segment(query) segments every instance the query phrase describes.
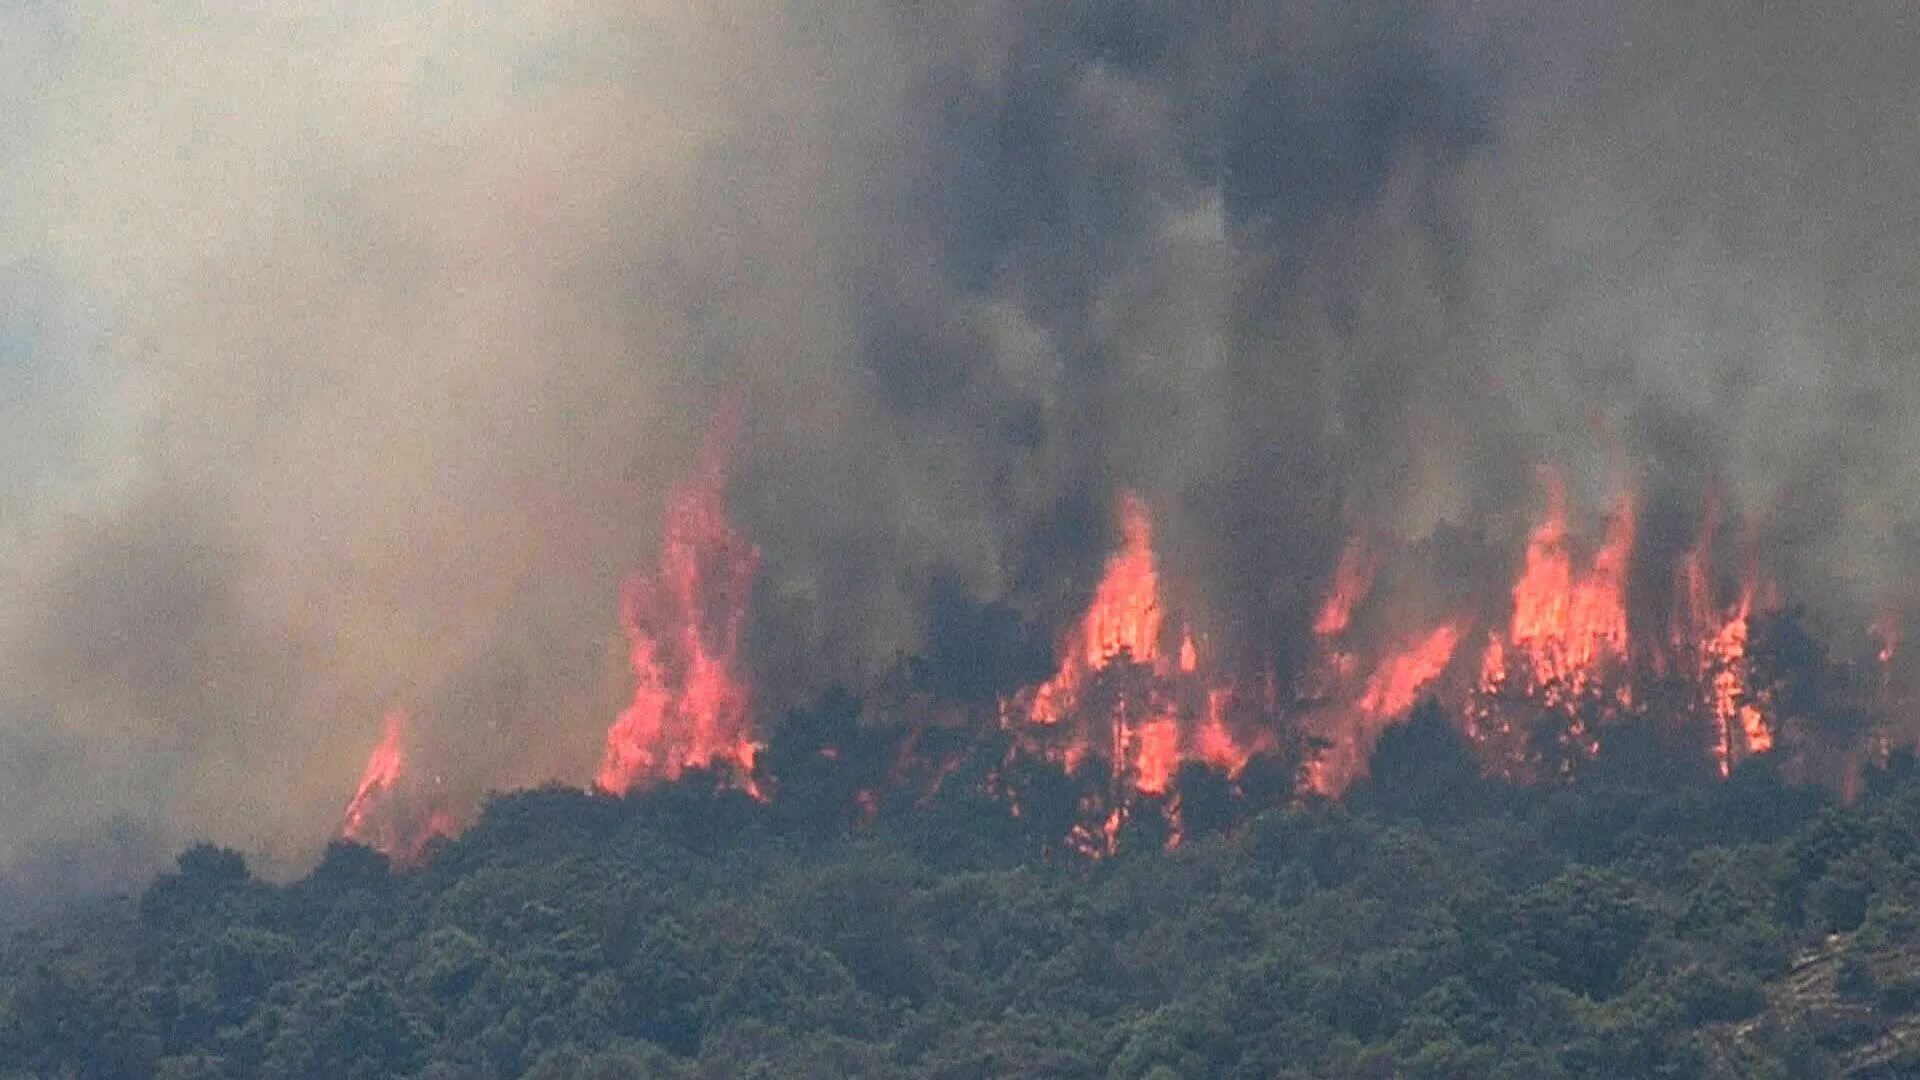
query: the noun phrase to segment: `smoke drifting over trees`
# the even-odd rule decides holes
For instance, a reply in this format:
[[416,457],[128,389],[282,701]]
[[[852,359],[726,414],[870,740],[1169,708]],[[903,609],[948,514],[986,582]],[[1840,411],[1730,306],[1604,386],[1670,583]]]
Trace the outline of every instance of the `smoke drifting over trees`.
[[1887,0],[1832,13],[1755,4],[982,4],[951,13],[909,4],[573,4],[473,15],[419,2],[260,15],[32,2],[0,13],[0,582],[0,891],[37,896],[114,881],[199,836],[247,850],[266,868],[302,866],[329,836],[390,707],[410,708],[424,760],[457,791],[592,777],[607,724],[630,697],[616,602],[623,574],[657,560],[663,497],[692,465],[718,400],[742,402],[730,510],[763,555],[747,639],[758,707],[773,716],[836,683],[865,686],[906,654],[981,649],[980,665],[1025,671],[1077,617],[1101,571],[1122,489],[1152,504],[1165,585],[1235,666],[1304,666],[1316,610],[1354,533],[1402,554],[1380,576],[1401,634],[1462,603],[1498,605],[1539,508],[1537,467],[1562,470],[1575,523],[1592,538],[1623,488],[1640,507],[1634,591],[1655,596],[1718,505],[1725,565],[1750,561],[1840,638],[1920,603],[1920,326],[1910,301],[1920,274],[1920,15]]

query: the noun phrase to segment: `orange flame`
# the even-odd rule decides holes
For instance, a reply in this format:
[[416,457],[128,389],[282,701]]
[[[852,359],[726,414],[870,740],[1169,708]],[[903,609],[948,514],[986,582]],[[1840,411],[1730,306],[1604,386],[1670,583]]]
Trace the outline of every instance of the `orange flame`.
[[1357,536],[1344,549],[1336,566],[1333,584],[1318,613],[1313,626],[1314,633],[1322,638],[1335,638],[1345,633],[1351,624],[1354,613],[1370,592],[1378,569],[1378,560]]
[[1156,795],[1167,793],[1180,761],[1180,731],[1177,719],[1162,716],[1151,719],[1141,724],[1136,732],[1135,781],[1137,788],[1144,793]]
[[733,529],[724,512],[725,476],[718,451],[710,445],[706,462],[693,481],[670,494],[660,565],[652,575],[631,577],[622,589],[621,612],[635,684],[631,702],[610,727],[596,784],[606,791],[619,795],[640,784],[675,779],[688,769],[731,765],[753,793],[750,776],[755,754],[748,687],[737,675],[743,626],[760,557],[758,548]]
[[364,768],[358,788],[346,811],[343,835],[357,840],[368,831],[368,819],[374,800],[382,793],[396,787],[404,771],[403,738],[408,716],[404,710],[394,709],[386,717],[383,737],[371,753]]
[[1226,721],[1226,710],[1233,697],[1233,691],[1222,686],[1208,689],[1206,700],[1206,714],[1196,735],[1194,750],[1198,760],[1230,776],[1238,776],[1253,756],[1256,747],[1245,745],[1234,736]]
[[1721,614],[1716,604],[1712,553],[1718,528],[1719,510],[1717,499],[1709,499],[1696,543],[1684,556],[1676,572],[1678,600],[1674,612],[1671,636],[1674,647],[1684,650],[1715,635]]
[[1107,561],[1102,577],[1080,622],[1069,632],[1058,673],[1035,691],[1030,710],[1031,719],[1042,724],[1056,724],[1076,707],[1087,679],[1124,651],[1136,662],[1152,664],[1159,658],[1159,639],[1163,614],[1159,594],[1159,581],[1152,544],[1152,526],[1145,502],[1130,491],[1120,497],[1119,516],[1122,545]]
[[1457,648],[1460,634],[1457,626],[1446,624],[1437,628],[1410,649],[1391,657],[1379,666],[1369,680],[1359,702],[1360,710],[1377,718],[1398,717],[1411,709],[1419,692],[1445,672]]
[[[1632,490],[1623,488],[1608,519],[1603,540],[1584,569],[1578,567],[1569,537],[1566,488],[1555,469],[1541,468],[1546,510],[1529,534],[1521,568],[1512,591],[1512,613],[1504,632],[1491,633],[1480,661],[1480,678],[1464,714],[1466,732],[1492,757],[1491,768],[1515,778],[1529,773],[1523,735],[1501,703],[1519,700],[1552,710],[1569,709],[1599,693],[1606,709],[1630,710],[1635,698],[1630,661],[1633,655],[1627,596],[1638,522]],[[1589,755],[1599,750],[1599,738],[1586,717],[1569,713],[1567,738]],[[1657,665],[1663,658],[1657,646],[1647,654]]]
[[386,716],[383,736],[368,758],[357,790],[346,808],[340,832],[341,837],[374,848],[399,863],[416,862],[434,837],[452,837],[458,830],[453,816],[442,808],[412,806],[401,786],[407,773],[404,746],[409,716],[404,709],[392,709]]
[[1706,701],[1713,726],[1715,765],[1722,776],[1730,774],[1738,750],[1753,754],[1767,753],[1775,742],[1767,717],[1748,686],[1748,645],[1751,618],[1759,589],[1750,581],[1743,586],[1737,602],[1726,610],[1716,604],[1713,553],[1719,518],[1717,501],[1708,501],[1697,542],[1683,558],[1676,573],[1678,597],[1671,643],[1682,655],[1693,655],[1697,674],[1704,685]]
[[1747,685],[1749,623],[1754,601],[1754,590],[1748,586],[1718,632],[1703,643],[1702,669],[1708,683],[1717,738],[1716,755],[1721,775],[1731,772],[1736,734],[1744,741],[1744,749],[1751,754],[1767,753],[1773,746],[1773,735],[1765,715],[1754,700]]
[[[1043,752],[1077,774],[1100,746],[1113,771],[1106,795],[1081,807],[1082,825],[1076,830],[1070,846],[1094,857],[1111,851],[1134,796],[1169,797],[1182,762],[1197,760],[1236,776],[1257,750],[1240,742],[1227,719],[1232,689],[1206,684],[1206,659],[1190,627],[1182,626],[1177,648],[1164,647],[1165,612],[1154,550],[1152,523],[1146,503],[1134,493],[1123,492],[1118,504],[1119,545],[1107,560],[1084,614],[1062,638],[1058,670],[1048,680],[1002,702],[1002,722],[1017,730],[1023,723],[1049,732],[1039,743]],[[1095,702],[1091,694],[1097,677],[1123,656],[1139,666],[1143,681],[1119,685],[1119,700]],[[1176,837],[1181,833],[1177,798],[1165,807]]]
[[1598,676],[1600,667],[1626,655],[1628,644],[1626,590],[1636,532],[1636,516],[1631,496],[1623,493],[1609,522],[1606,536],[1587,574],[1576,577],[1568,548],[1566,493],[1557,471],[1542,469],[1548,500],[1547,513],[1530,535],[1522,574],[1514,588],[1509,643],[1519,653],[1536,685],[1558,684],[1577,690]]
[[[1159,590],[1159,579],[1152,544],[1152,524],[1145,502],[1132,492],[1123,492],[1118,508],[1122,546],[1110,556],[1086,611],[1064,640],[1058,672],[1026,697],[1026,718],[1041,725],[1059,725],[1077,713],[1090,679],[1123,653],[1135,662],[1150,665],[1163,676],[1159,642],[1163,616]],[[1072,731],[1059,756],[1069,772],[1076,771],[1092,749],[1087,731]],[[1115,716],[1112,737],[1113,761],[1117,768],[1126,762],[1138,736],[1128,729],[1125,716]],[[1157,771],[1157,761],[1147,767]]]
[[1435,628],[1407,647],[1381,660],[1353,698],[1342,697],[1351,705],[1338,705],[1321,712],[1316,720],[1327,743],[1318,759],[1311,763],[1307,778],[1310,789],[1325,797],[1337,796],[1365,770],[1366,760],[1381,731],[1410,710],[1421,692],[1442,676],[1453,661],[1461,636],[1460,625],[1450,622]]

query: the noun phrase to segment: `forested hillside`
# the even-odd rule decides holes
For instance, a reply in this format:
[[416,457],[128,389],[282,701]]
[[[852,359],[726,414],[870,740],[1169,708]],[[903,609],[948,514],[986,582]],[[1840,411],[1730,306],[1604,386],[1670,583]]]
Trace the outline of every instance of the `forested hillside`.
[[1782,781],[1767,758],[1754,759],[1723,784],[1681,784],[1646,768],[1594,769],[1575,783],[1512,789],[1483,779],[1438,711],[1425,710],[1381,741],[1369,780],[1339,803],[1310,801],[1200,823],[1174,850],[1135,840],[1103,860],[1072,854],[1045,828],[957,785],[929,804],[847,828],[818,802],[754,800],[700,776],[623,799],[555,788],[498,797],[472,829],[403,872],[369,849],[337,843],[307,878],[282,887],[258,881],[234,852],[199,846],[140,895],[13,937],[0,960],[0,1072],[15,1077],[897,1077],[931,1078],[1920,1076],[1920,775],[1904,755],[1868,773],[1863,795],[1849,806]]

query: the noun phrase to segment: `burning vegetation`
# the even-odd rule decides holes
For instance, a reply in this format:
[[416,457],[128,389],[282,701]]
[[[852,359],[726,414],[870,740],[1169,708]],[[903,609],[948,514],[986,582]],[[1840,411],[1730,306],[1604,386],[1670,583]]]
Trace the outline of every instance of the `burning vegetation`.
[[[1871,627],[1873,677],[1827,655],[1756,569],[1727,580],[1716,569],[1720,511],[1709,501],[1692,544],[1666,568],[1643,566],[1635,492],[1623,484],[1585,543],[1560,474],[1541,469],[1538,516],[1509,560],[1511,581],[1485,605],[1459,605],[1423,620],[1393,546],[1358,529],[1330,569],[1316,609],[1306,613],[1312,654],[1298,672],[1233,670],[1216,655],[1202,616],[1183,607],[1158,558],[1153,508],[1137,491],[1117,494],[1110,551],[1080,613],[1059,636],[1050,675],[975,704],[885,682],[867,706],[849,696],[766,729],[755,715],[743,647],[761,552],[726,515],[728,420],[688,480],[668,495],[659,563],[626,581],[619,608],[633,678],[630,702],[611,722],[593,788],[612,796],[694,776],[760,800],[837,798],[847,827],[965,788],[1054,839],[1050,847],[1098,858],[1136,841],[1176,847],[1194,826],[1216,827],[1236,802],[1336,798],[1365,774],[1376,741],[1427,698],[1441,704],[1486,775],[1517,783],[1563,782],[1611,754],[1657,745],[1672,767],[1711,783],[1751,757],[1783,752],[1808,778],[1845,786],[1870,744],[1865,735],[1890,708],[1899,623],[1889,616]],[[340,831],[403,862],[418,860],[431,838],[451,835],[471,808],[451,806],[406,769],[404,712],[392,713]]]
[[435,781],[425,781],[408,769],[406,745],[409,715],[397,708],[387,713],[382,738],[368,759],[359,784],[347,808],[340,831],[342,837],[382,851],[401,865],[418,861],[433,838],[455,836],[459,822],[435,792]]
[[653,573],[631,576],[621,591],[620,613],[634,682],[631,702],[607,731],[605,755],[595,780],[596,786],[617,796],[639,784],[676,779],[689,769],[728,768],[750,785],[755,753],[748,688],[739,671],[741,638],[760,552],[731,526],[724,511],[725,472],[722,451],[712,446],[694,480],[670,494],[660,564]]

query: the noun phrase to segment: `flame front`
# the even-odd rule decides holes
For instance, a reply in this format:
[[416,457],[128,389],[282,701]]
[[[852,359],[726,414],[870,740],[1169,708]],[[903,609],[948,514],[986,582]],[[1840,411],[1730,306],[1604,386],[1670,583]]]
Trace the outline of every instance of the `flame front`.
[[[1751,687],[1749,636],[1764,591],[1751,569],[1732,604],[1722,607],[1713,557],[1719,522],[1718,502],[1707,500],[1695,544],[1676,563],[1666,640],[1653,636],[1634,648],[1625,598],[1635,535],[1632,499],[1620,499],[1589,573],[1576,579],[1566,552],[1563,496],[1556,477],[1548,473],[1549,512],[1530,538],[1525,568],[1516,587],[1512,627],[1505,639],[1494,635],[1482,660],[1482,679],[1468,713],[1469,731],[1489,747],[1508,746],[1524,734],[1496,716],[1502,702],[1521,701],[1566,718],[1566,740],[1591,756],[1604,738],[1591,722],[1636,710],[1636,682],[1650,674],[1691,687],[1692,708],[1703,711],[1712,736],[1711,755],[1719,775],[1728,776],[1739,759],[1772,751],[1776,741],[1767,701]],[[1497,764],[1507,776],[1525,775],[1526,768],[1511,761]]]
[[1737,601],[1728,609],[1717,604],[1713,554],[1719,519],[1717,500],[1708,501],[1697,540],[1683,558],[1676,574],[1677,604],[1670,645],[1679,656],[1691,657],[1693,672],[1704,689],[1713,735],[1712,753],[1718,773],[1729,776],[1738,755],[1767,753],[1773,746],[1773,734],[1763,708],[1749,688],[1748,639],[1758,590],[1751,578],[1742,585]]
[[[1671,598],[1656,620],[1628,611],[1638,526],[1633,490],[1623,485],[1596,544],[1579,541],[1559,474],[1543,468],[1544,509],[1512,553],[1511,588],[1495,591],[1497,611],[1426,588],[1405,572],[1378,573],[1409,542],[1360,530],[1342,553],[1317,604],[1300,613],[1312,649],[1290,676],[1278,671],[1288,654],[1270,650],[1255,677],[1223,676],[1214,641],[1174,615],[1166,601],[1148,504],[1129,491],[1116,502],[1116,543],[1082,612],[1061,637],[1052,675],[998,702],[1005,739],[991,741],[995,763],[978,782],[1018,819],[1032,806],[1016,756],[1056,763],[1072,781],[1073,823],[1059,843],[1090,856],[1110,855],[1136,828],[1164,821],[1168,847],[1214,813],[1183,780],[1183,767],[1198,762],[1224,776],[1228,792],[1258,791],[1275,773],[1243,774],[1264,753],[1321,795],[1336,796],[1364,771],[1378,737],[1427,694],[1448,697],[1490,772],[1521,782],[1572,777],[1625,720],[1667,719],[1710,734],[1718,774],[1776,747],[1774,686],[1755,684],[1755,622],[1776,606],[1770,583],[1750,568],[1735,592],[1714,575],[1718,507],[1706,505],[1695,544],[1670,567]],[[726,519],[723,456],[711,445],[694,477],[670,492],[658,565],[624,583],[619,610],[634,682],[631,699],[609,729],[596,783],[613,794],[709,768],[757,797],[751,689],[742,676],[742,636],[761,553]],[[341,833],[407,860],[456,826],[406,771],[404,712],[394,712],[347,809]],[[916,762],[917,737],[906,741],[884,784],[917,787],[922,804],[961,771],[965,752],[949,749]],[[1869,629],[1878,651],[1884,700],[1900,627],[1889,617]],[[858,787],[850,821],[873,822],[889,804],[882,784]],[[820,756],[840,762],[841,747],[827,746]]]
[[[1016,752],[1037,752],[1077,775],[1097,757],[1111,770],[1105,781],[1106,795],[1081,808],[1085,819],[1071,843],[1091,855],[1110,853],[1128,816],[1132,796],[1170,797],[1181,765],[1195,760],[1235,776],[1256,751],[1236,736],[1227,718],[1234,695],[1231,686],[1209,684],[1204,651],[1189,627],[1182,627],[1176,648],[1165,648],[1166,615],[1148,505],[1138,495],[1126,491],[1118,502],[1119,545],[1107,560],[1086,609],[1062,640],[1057,671],[1050,678],[1002,703],[1002,721],[1019,736]],[[1168,809],[1178,843],[1177,799]]]
[[725,475],[719,451],[710,448],[706,463],[694,480],[671,493],[659,566],[652,574],[630,577],[621,591],[621,616],[634,683],[631,701],[608,730],[604,757],[595,781],[602,790],[621,795],[637,785],[677,778],[689,769],[728,766],[749,789],[755,752],[748,687],[738,674],[741,637],[760,556],[757,548],[733,529],[724,512]]
[[[1541,470],[1548,497],[1547,513],[1530,535],[1522,574],[1513,589],[1513,608],[1507,642],[1489,649],[1494,655],[1482,670],[1498,671],[1503,678],[1522,675],[1535,687],[1550,688],[1554,694],[1576,695],[1605,674],[1603,667],[1626,656],[1629,638],[1626,591],[1635,538],[1635,511],[1630,495],[1622,495],[1609,522],[1606,536],[1587,573],[1576,576],[1569,547],[1565,488],[1556,471]],[[1511,662],[1518,661],[1525,672],[1517,672]]]
[[[1158,573],[1153,550],[1151,521],[1145,502],[1130,491],[1122,495],[1119,511],[1122,545],[1107,561],[1104,572],[1084,615],[1067,637],[1058,673],[1035,690],[1028,713],[1039,724],[1056,724],[1075,710],[1089,678],[1124,653],[1137,663],[1152,665],[1158,661],[1162,617]],[[1189,637],[1182,656],[1192,646]]]
[[1388,719],[1405,714],[1414,705],[1417,695],[1445,672],[1451,662],[1460,639],[1459,629],[1450,623],[1436,629],[1408,650],[1393,656],[1379,666],[1369,680],[1359,702],[1359,709],[1375,718]]
[[1773,737],[1767,718],[1748,688],[1748,649],[1749,623],[1753,606],[1753,591],[1748,587],[1718,630],[1702,642],[1701,669],[1709,688],[1716,738],[1715,755],[1720,774],[1729,775],[1735,756],[1737,739],[1748,754],[1764,754],[1772,748]]
[[1309,714],[1325,746],[1308,770],[1307,781],[1312,791],[1327,798],[1339,795],[1364,771],[1368,757],[1382,731],[1406,715],[1421,693],[1438,682],[1451,666],[1461,639],[1461,628],[1451,621],[1437,627],[1378,662],[1356,692],[1352,687],[1357,661],[1353,654],[1323,640],[1322,646],[1332,664],[1322,663],[1322,679],[1334,679],[1333,688],[1322,688],[1320,694],[1335,694],[1331,704],[1324,704]]

